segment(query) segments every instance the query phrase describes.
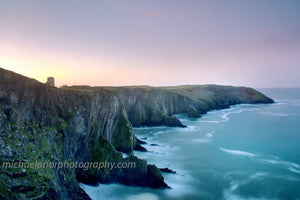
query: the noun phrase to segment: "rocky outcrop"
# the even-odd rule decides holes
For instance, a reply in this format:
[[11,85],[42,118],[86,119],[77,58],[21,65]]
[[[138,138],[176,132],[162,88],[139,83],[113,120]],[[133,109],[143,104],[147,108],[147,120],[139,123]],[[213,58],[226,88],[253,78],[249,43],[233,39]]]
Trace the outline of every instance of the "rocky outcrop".
[[146,144],[147,143],[143,141],[138,139],[137,137],[136,139],[136,143],[134,147],[135,152],[136,151],[147,152],[147,149],[146,148],[142,146],[142,144]]
[[121,107],[120,115],[118,118],[115,124],[114,130],[112,134],[112,144],[117,151],[120,151],[126,153],[130,153],[132,152],[136,142],[136,139],[133,132],[132,126],[128,119],[126,111],[123,107],[122,105]]
[[159,169],[154,165],[148,165],[147,167],[147,171],[148,173],[146,177],[147,183],[148,183],[150,187],[155,188],[169,188],[169,186],[165,183],[163,181],[164,179]]
[[190,105],[187,110],[187,116],[191,118],[196,118],[201,116],[199,114],[198,111],[194,106]]
[[[133,149],[142,149],[139,142],[134,135],[132,127],[145,126],[174,126],[185,127],[173,114],[186,113],[192,108],[194,113],[203,114],[212,109],[222,109],[238,103],[270,103],[274,101],[251,88],[209,85],[203,86],[187,86],[154,88],[145,86],[137,87],[97,87],[79,86],[59,88],[49,86],[28,78],[0,68],[0,194],[0,199],[90,199],[78,185],[78,181],[90,184],[118,182],[123,184],[159,188],[168,188],[159,170],[156,166],[148,164],[146,160],[139,159],[132,154]],[[135,163],[135,168],[124,168],[100,169],[90,168],[86,170],[81,168],[63,168],[59,170],[49,168],[35,169],[26,169],[22,168],[16,169],[2,167],[3,162],[14,162],[16,161],[78,162],[120,162]],[[129,154],[128,158],[123,158],[121,152]]]
[[160,168],[158,169],[162,172],[169,173],[176,174],[176,171],[174,171],[168,168]]

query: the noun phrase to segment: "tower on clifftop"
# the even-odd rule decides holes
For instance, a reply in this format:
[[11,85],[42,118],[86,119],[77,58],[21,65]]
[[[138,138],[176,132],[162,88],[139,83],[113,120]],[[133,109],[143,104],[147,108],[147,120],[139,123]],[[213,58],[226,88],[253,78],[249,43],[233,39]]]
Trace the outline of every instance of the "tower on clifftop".
[[48,77],[47,80],[46,84],[51,86],[55,87],[55,84],[54,77]]

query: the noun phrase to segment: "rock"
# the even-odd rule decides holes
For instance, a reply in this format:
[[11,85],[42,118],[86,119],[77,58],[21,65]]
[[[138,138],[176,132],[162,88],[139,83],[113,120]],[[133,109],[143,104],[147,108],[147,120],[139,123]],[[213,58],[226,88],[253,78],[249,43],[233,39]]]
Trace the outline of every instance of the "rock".
[[147,152],[147,149],[139,144],[140,143],[137,143],[134,148],[135,151],[146,152]]
[[142,146],[141,145],[141,144],[145,144],[147,143],[141,140],[136,137],[135,136],[135,141],[134,148],[133,149],[137,151],[146,152],[147,152],[147,149]]
[[187,127],[187,126],[182,124],[176,117],[168,117],[164,119],[162,124],[166,126],[173,127]]
[[156,188],[170,188],[164,181],[164,179],[159,169],[154,165],[148,165],[147,168],[147,184],[149,187]]
[[[148,144],[146,142],[137,138],[136,137],[136,142],[139,144]],[[148,139],[146,138],[141,138],[144,139]]]
[[190,105],[187,110],[187,116],[191,118],[196,118],[200,117],[200,116],[197,110],[194,106]]
[[142,186],[147,186],[146,178],[147,174],[147,161],[143,159],[141,159],[133,155],[129,155],[124,161],[128,163],[135,163],[135,166],[131,168],[126,168],[122,169],[123,173],[118,177],[118,180],[122,183],[127,185]]
[[174,174],[177,172],[175,171],[174,171],[168,168],[160,168],[158,169],[162,172],[168,173],[172,173]]
[[116,122],[115,128],[114,128],[112,136],[112,144],[117,151],[120,151],[128,154],[132,152],[133,150],[135,137],[133,131],[132,126],[127,117],[126,111],[121,105],[120,107],[120,114]]

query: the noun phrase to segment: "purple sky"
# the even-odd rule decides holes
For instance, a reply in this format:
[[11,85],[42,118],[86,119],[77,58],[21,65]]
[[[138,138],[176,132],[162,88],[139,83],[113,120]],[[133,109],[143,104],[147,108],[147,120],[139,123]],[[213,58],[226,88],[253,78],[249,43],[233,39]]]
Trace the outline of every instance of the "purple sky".
[[108,85],[155,85],[205,84],[210,83],[230,85],[244,85],[254,87],[300,87],[300,0],[233,0],[221,1],[209,0],[205,1],[199,0],[109,0],[105,1],[77,0],[68,1],[58,0],[45,1],[33,0],[0,1],[0,67],[8,69],[36,79],[45,82],[47,76],[55,76],[57,85],[69,84]]

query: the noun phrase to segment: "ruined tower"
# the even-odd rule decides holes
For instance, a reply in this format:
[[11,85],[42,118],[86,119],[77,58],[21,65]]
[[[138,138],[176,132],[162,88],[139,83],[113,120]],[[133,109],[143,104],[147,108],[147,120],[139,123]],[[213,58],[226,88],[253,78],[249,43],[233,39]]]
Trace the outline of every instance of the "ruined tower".
[[51,86],[55,87],[55,84],[54,77],[48,77],[47,80],[46,84],[50,85]]

